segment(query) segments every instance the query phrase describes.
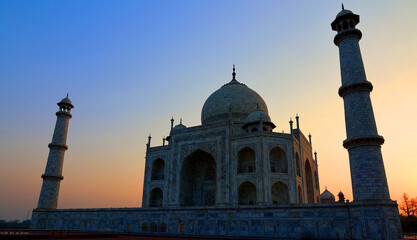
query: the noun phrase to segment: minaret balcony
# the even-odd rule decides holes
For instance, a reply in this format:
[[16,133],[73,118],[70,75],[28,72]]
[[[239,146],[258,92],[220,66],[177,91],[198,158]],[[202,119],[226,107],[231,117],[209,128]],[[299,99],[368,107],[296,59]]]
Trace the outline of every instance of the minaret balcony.
[[366,81],[351,84],[345,85],[339,88],[338,92],[339,96],[343,98],[345,95],[351,92],[358,91],[365,91],[370,92],[373,90],[373,86],[370,82],[365,80]]
[[359,40],[360,40],[362,36],[362,32],[359,30],[355,28],[351,29],[350,29],[339,32],[334,38],[334,43],[336,46],[344,39],[350,37],[355,37]]

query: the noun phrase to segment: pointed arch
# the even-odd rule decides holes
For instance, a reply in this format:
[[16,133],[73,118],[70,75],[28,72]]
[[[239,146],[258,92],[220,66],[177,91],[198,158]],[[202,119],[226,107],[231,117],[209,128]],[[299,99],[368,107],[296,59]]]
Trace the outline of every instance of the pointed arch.
[[313,182],[313,178],[312,173],[311,166],[308,159],[306,159],[305,168],[305,179],[307,191],[307,197],[308,203],[314,203],[314,193]]
[[165,161],[160,158],[159,158],[155,160],[152,165],[151,178],[151,180],[162,180],[164,179]]
[[150,226],[151,233],[152,232],[157,232],[157,224],[154,222],[152,222]]
[[238,152],[237,172],[238,173],[247,173],[256,172],[256,157],[255,152],[252,148],[246,147],[245,147]]
[[147,232],[148,230],[148,225],[145,221],[143,224],[142,222],[142,232]]
[[164,222],[160,224],[159,228],[159,232],[166,232],[167,226]]
[[296,175],[299,177],[301,177],[301,172],[300,167],[301,169],[300,165],[301,167],[300,162],[300,158],[298,153],[296,151],[295,158],[295,163]]
[[252,183],[248,181],[246,181],[240,185],[238,189],[238,204],[241,205],[252,205],[256,204],[257,198],[256,190],[256,186]]
[[348,28],[348,23],[349,22],[345,21],[343,23],[343,30],[347,30]]
[[163,201],[163,192],[159,187],[155,187],[151,192],[149,202],[149,206],[152,207],[162,207]]
[[286,154],[284,150],[279,147],[275,147],[273,148],[272,148],[269,155],[270,163],[270,171],[273,172],[284,173],[288,173],[288,163],[286,158]]
[[289,192],[288,188],[286,184],[280,181],[277,181],[271,188],[271,195],[273,204],[279,205],[288,204],[289,204]]
[[316,189],[319,190],[319,186],[318,175],[317,171],[314,171],[315,183]]
[[210,206],[216,204],[216,162],[213,156],[209,153],[200,149],[198,149],[185,158],[184,162],[182,164],[180,174],[180,190],[179,194],[180,206]]
[[298,201],[299,204],[303,203],[302,198],[302,190],[300,185],[298,185],[297,193]]

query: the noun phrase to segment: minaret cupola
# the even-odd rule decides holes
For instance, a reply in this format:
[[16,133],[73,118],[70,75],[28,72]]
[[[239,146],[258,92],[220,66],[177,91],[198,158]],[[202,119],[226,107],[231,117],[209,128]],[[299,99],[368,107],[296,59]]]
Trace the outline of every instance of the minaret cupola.
[[337,31],[338,34],[334,37],[334,42],[337,46],[339,41],[348,36],[355,35],[359,39],[361,39],[362,35],[361,31],[355,28],[356,26],[359,22],[359,15],[355,14],[351,11],[344,8],[343,3],[342,6],[342,10],[337,14],[336,18],[331,24],[332,30]]
[[64,98],[59,102],[57,104],[59,107],[59,112],[65,112],[70,113],[71,109],[75,107],[73,106],[71,101],[68,96],[68,93],[65,98]]

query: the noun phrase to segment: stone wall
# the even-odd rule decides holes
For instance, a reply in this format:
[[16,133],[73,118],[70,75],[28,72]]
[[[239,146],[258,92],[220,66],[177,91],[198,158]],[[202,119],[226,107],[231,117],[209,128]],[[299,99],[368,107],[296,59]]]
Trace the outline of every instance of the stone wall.
[[111,232],[122,232],[156,234],[210,235],[221,236],[279,237],[286,238],[344,239],[402,239],[397,203],[390,201],[383,202],[361,203],[305,204],[301,205],[288,205],[277,207],[259,207],[255,206],[235,208],[228,208],[211,207],[173,209],[167,208],[150,209],[134,208],[80,209],[39,210],[35,209],[32,216],[32,228],[39,229]]

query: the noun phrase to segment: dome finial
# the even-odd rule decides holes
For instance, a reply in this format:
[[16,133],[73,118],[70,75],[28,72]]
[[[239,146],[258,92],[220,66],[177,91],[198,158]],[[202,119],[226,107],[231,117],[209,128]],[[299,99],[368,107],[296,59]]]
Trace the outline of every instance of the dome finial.
[[342,10],[344,10],[344,4],[342,2]]
[[182,124],[182,118],[180,118],[180,124]]
[[235,66],[233,63],[233,71],[232,76],[232,80],[236,80],[236,74],[235,70]]
[[68,98],[68,94],[69,95],[67,92],[66,98]]

